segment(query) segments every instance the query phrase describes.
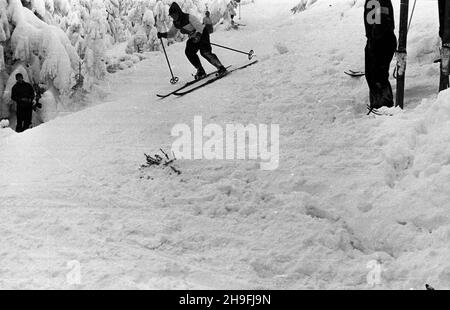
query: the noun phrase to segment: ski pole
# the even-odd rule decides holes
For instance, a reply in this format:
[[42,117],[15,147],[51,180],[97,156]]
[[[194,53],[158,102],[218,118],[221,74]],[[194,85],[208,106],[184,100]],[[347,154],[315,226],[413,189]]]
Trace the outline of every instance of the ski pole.
[[170,81],[171,84],[176,84],[179,80],[179,78],[174,76],[169,60],[166,52],[164,44],[162,38],[160,38],[164,53],[167,61],[172,78]]
[[254,56],[254,51],[252,50],[249,51],[251,52],[246,52],[238,50],[228,47],[212,43],[211,44],[211,45],[215,46],[229,50],[233,51],[247,55],[248,55],[249,60],[251,60],[255,55]]

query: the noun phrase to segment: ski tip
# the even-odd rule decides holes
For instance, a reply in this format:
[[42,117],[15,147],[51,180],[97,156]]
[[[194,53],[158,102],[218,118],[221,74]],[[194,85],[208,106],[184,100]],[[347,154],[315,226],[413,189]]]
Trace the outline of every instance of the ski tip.
[[365,75],[365,73],[361,71],[354,71],[350,70],[348,71],[344,71],[344,73],[352,77],[361,77]]

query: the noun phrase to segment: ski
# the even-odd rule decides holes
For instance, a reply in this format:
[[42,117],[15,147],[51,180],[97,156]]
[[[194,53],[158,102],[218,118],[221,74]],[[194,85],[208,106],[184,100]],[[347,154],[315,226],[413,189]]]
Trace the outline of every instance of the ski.
[[361,71],[346,70],[348,71],[344,71],[344,73],[352,77],[361,77],[365,75],[365,72]]
[[371,108],[370,105],[367,105],[368,112],[367,115],[373,114],[377,116],[392,116],[395,115],[391,112],[384,109],[378,110],[380,109]]
[[223,75],[217,76],[211,79],[210,79],[203,83],[188,90],[182,92],[178,91],[174,92],[174,95],[179,96],[183,96],[188,94],[203,87],[208,85],[225,77],[231,73],[235,71],[243,69],[255,64],[259,61],[255,59],[255,61],[239,67],[233,68]]
[[[217,71],[215,71],[208,74],[204,77],[201,79],[189,81],[179,88],[169,93],[164,95],[158,94],[156,96],[162,99],[166,98],[176,93],[177,92],[182,90],[196,83],[208,78],[209,77],[215,74],[217,74]],[[227,69],[231,67],[232,66],[228,66]]]
[[367,106],[368,111],[367,115],[373,114],[379,116],[383,115],[382,114],[382,113],[379,112],[378,109],[373,108],[368,105]]

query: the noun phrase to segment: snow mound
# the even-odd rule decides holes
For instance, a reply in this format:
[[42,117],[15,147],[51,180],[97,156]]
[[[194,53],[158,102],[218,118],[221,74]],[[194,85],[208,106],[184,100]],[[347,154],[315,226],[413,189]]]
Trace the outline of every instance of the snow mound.
[[10,120],[4,119],[0,121],[0,128],[5,128],[9,126],[9,121]]

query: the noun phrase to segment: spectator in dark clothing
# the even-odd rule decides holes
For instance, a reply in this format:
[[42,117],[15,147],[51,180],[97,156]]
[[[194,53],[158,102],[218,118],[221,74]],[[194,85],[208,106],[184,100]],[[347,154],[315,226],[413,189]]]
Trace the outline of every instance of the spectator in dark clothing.
[[28,83],[24,81],[22,74],[18,73],[16,76],[17,83],[13,86],[12,90],[11,99],[16,102],[17,110],[16,108],[17,121],[16,132],[22,132],[26,130],[30,127],[32,118],[33,102],[34,96],[34,90],[32,86]]
[[389,79],[389,72],[390,64],[394,56],[397,45],[397,39],[394,32],[395,27],[394,20],[394,14],[391,0],[380,0],[376,1],[370,0],[365,0],[364,17],[365,29],[367,40],[367,44],[365,50],[365,64],[366,78],[370,91],[370,109],[377,109],[383,106],[391,107],[394,105],[392,88]]

